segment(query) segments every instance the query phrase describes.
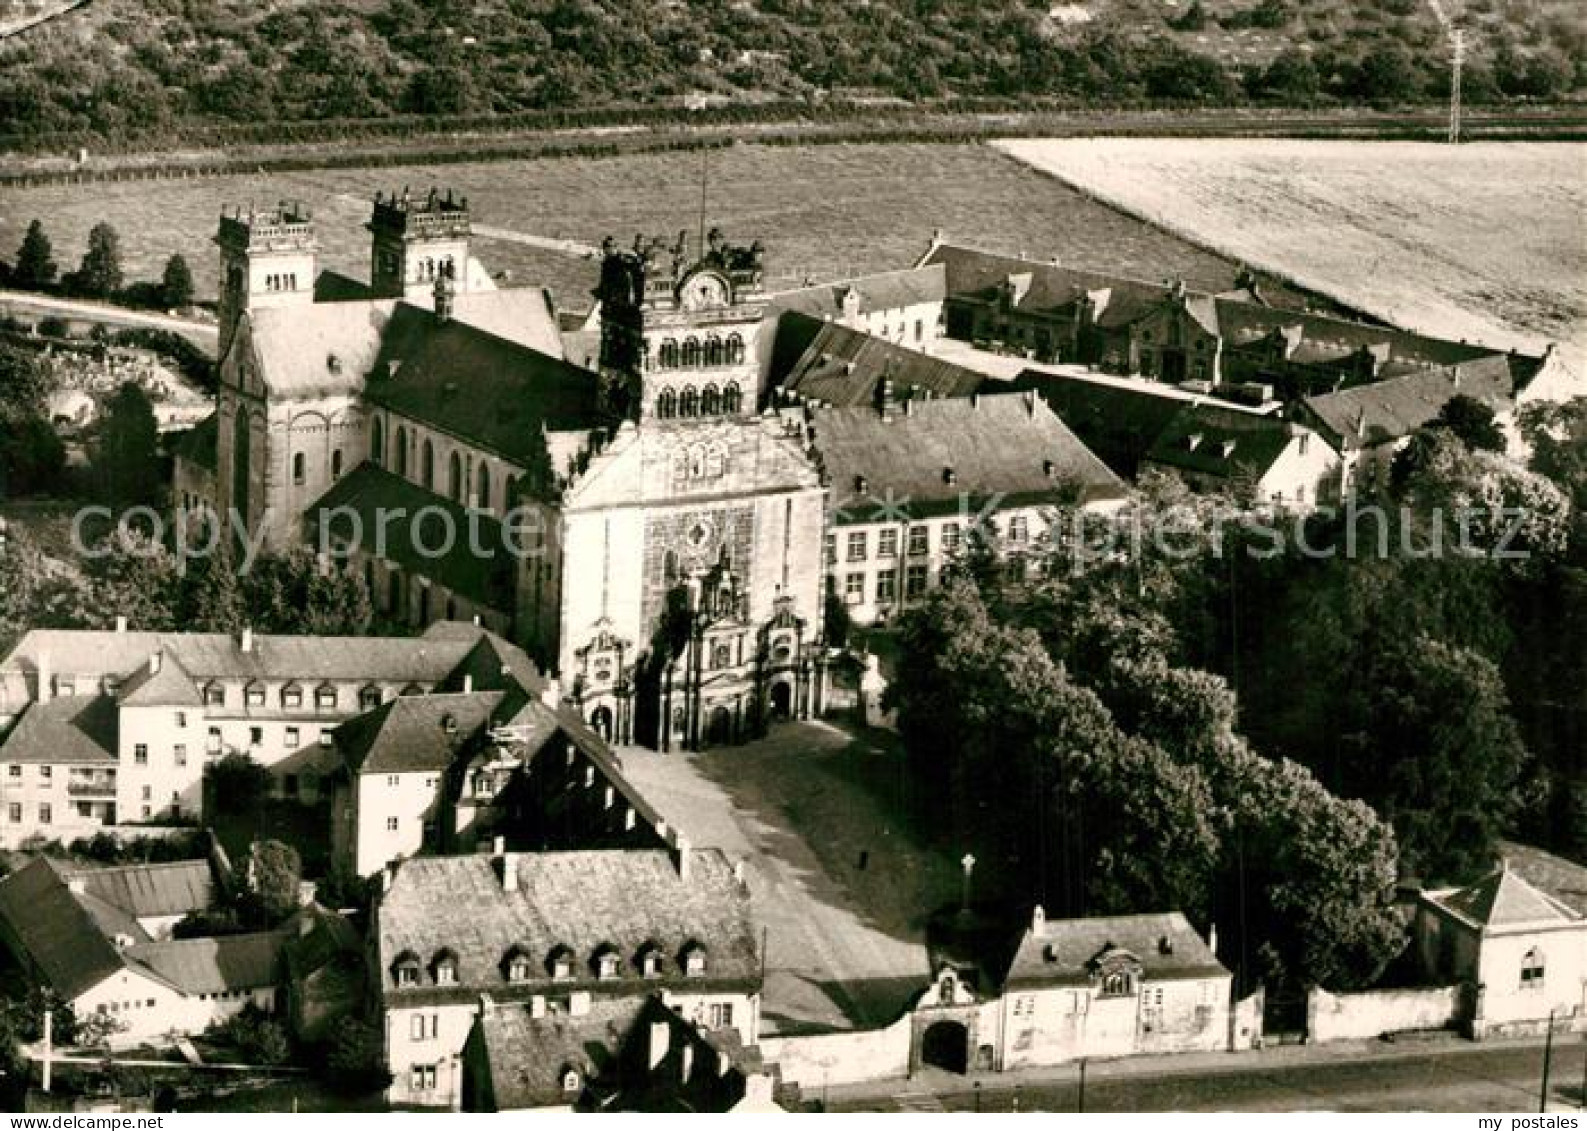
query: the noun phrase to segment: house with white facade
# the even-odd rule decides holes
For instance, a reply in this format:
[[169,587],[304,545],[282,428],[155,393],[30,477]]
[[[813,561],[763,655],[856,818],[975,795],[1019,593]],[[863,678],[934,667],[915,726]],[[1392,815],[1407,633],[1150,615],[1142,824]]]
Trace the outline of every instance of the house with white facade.
[[394,1106],[460,1109],[464,1102],[464,1049],[482,1018],[487,1046],[493,1031],[513,1040],[519,1030],[575,1026],[652,997],[708,1033],[731,1032],[742,1044],[754,1044],[760,1021],[761,961],[742,874],[718,849],[695,850],[680,842],[667,849],[484,854],[406,859],[389,868],[373,914],[374,980]]

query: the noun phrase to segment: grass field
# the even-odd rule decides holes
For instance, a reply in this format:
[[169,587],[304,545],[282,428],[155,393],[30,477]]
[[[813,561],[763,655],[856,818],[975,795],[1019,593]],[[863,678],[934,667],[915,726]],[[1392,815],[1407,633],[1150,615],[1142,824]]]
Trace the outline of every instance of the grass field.
[[[1236,273],[1230,261],[1139,223],[982,145],[876,144],[797,147],[742,145],[710,154],[707,214],[735,240],[764,239],[772,285],[906,266],[923,251],[938,226],[952,239],[998,250],[1159,278],[1174,273],[1206,286],[1226,286]],[[0,190],[0,255],[12,257],[31,218],[43,219],[63,268],[80,259],[90,227],[103,218],[121,232],[129,278],[155,278],[165,257],[180,250],[195,270],[200,297],[213,295],[218,272],[211,242],[221,205],[301,197],[316,212],[324,265],[367,277],[367,205],[375,190],[451,186],[468,196],[479,224],[596,244],[609,233],[625,244],[637,233],[669,234],[699,226],[702,162],[700,153],[664,153],[605,158],[572,158],[366,170],[323,170],[244,177],[113,183]],[[479,239],[477,253],[493,271],[511,270],[514,284],[548,284],[570,307],[583,305],[596,276],[594,263],[505,241]]]
[[1580,374],[1587,359],[1587,146],[1575,144],[1433,144],[1270,140],[1033,139],[995,143],[1004,151],[1099,197],[1207,245],[1393,322],[1436,335],[1535,352],[1558,340]]

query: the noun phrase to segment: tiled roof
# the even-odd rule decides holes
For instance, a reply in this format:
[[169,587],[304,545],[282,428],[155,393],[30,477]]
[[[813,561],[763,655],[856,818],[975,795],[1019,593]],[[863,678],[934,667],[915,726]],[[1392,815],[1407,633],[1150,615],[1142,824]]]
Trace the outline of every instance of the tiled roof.
[[1534,846],[1512,841],[1500,840],[1499,850],[1510,868],[1535,887],[1570,907],[1578,913],[1587,916],[1587,867]]
[[1510,400],[1508,366],[1482,370],[1469,380],[1464,372],[1458,383],[1451,375],[1439,370],[1425,370],[1304,399],[1303,407],[1346,447],[1372,446],[1404,437],[1431,422],[1454,396],[1464,394],[1496,408],[1505,408]]
[[405,324],[401,333],[390,333],[363,391],[367,402],[424,423],[497,454],[522,467],[535,467],[545,458],[544,432],[586,432],[610,422],[600,407],[598,376],[560,360],[560,339],[555,357],[472,327],[454,318],[439,324],[430,313],[404,307]]
[[[759,959],[746,889],[718,849],[690,849],[686,878],[681,876],[672,851],[627,849],[509,855],[502,862],[485,855],[411,858],[400,862],[378,908],[376,929],[379,972],[388,1000],[476,1001],[482,989],[503,997],[541,992],[552,982],[547,961],[559,946],[570,949],[575,977],[554,984],[561,990],[584,987],[609,992],[619,983],[632,988],[656,984],[643,978],[636,960],[647,944],[655,946],[663,961],[662,984],[682,982],[678,964],[689,943],[705,948],[706,975],[687,981],[702,986],[759,986]],[[457,985],[434,986],[426,976],[416,989],[395,989],[392,968],[398,957],[409,953],[427,968],[438,953],[448,949],[457,957]],[[591,964],[598,948],[612,946],[620,959],[621,983],[597,980]],[[508,983],[504,967],[509,951],[518,946],[530,961],[531,975],[527,983]],[[505,862],[516,866],[516,890],[506,891],[499,871]]]
[[907,401],[886,417],[873,407],[813,407],[810,411],[812,442],[829,477],[832,504],[840,522],[871,523],[878,508],[889,505],[916,516],[956,511],[964,499],[984,500],[1002,494],[1007,505],[1062,501],[1071,486],[1079,486],[1085,502],[1123,497],[1125,486],[1033,392]]
[[[502,523],[486,512],[474,511],[372,463],[364,462],[336,482],[309,510],[305,522],[317,525],[330,518],[329,537],[347,539],[359,532],[363,540],[352,548],[372,553],[377,549],[412,573],[434,579],[452,591],[494,610],[512,610],[516,563],[503,536]],[[335,516],[344,508],[360,516],[357,526]],[[443,544],[443,530],[453,531],[449,544]],[[383,545],[377,545],[377,535],[384,534]],[[324,533],[315,529],[316,542]],[[474,553],[474,544],[486,552]]]
[[365,375],[371,372],[394,319],[400,329],[430,315],[392,300],[315,303],[253,310],[243,315],[262,379],[273,395],[301,397],[356,392],[363,384]]
[[167,658],[162,651],[157,670],[152,658],[125,680],[119,691],[118,702],[132,706],[155,705],[202,705],[202,699],[194,678],[185,670],[176,654]]
[[35,702],[27,706],[16,724],[0,743],[0,760],[9,763],[72,764],[117,764],[118,713],[115,702],[105,695],[93,694],[58,698],[45,702]]
[[213,901],[215,886],[212,870],[208,860],[187,860],[153,864],[137,864],[72,872],[72,877],[81,880],[87,893],[93,895],[139,919],[184,915],[195,910],[209,907]]
[[283,947],[283,960],[292,978],[301,978],[343,957],[361,958],[363,951],[362,940],[356,928],[342,914],[312,902],[298,911],[283,929],[289,935]]
[[1134,478],[1144,457],[1171,422],[1196,398],[1171,387],[1132,387],[1119,380],[1097,380],[1028,369],[1019,375],[1011,385],[1016,390],[1035,390],[1072,431],[1117,474]]
[[1020,277],[1024,292],[1017,309],[1033,312],[1054,312],[1072,307],[1086,293],[1109,292],[1102,319],[1105,324],[1122,324],[1163,301],[1170,293],[1169,286],[1125,277],[943,244],[936,246],[923,262],[928,265],[941,264],[945,270],[947,295],[954,296],[992,298],[1010,276]]
[[1453,913],[1470,924],[1486,930],[1509,927],[1558,925],[1587,923],[1582,914],[1530,884],[1506,865],[1468,887],[1423,893],[1427,900]]
[[1211,476],[1227,477],[1245,473],[1260,478],[1288,448],[1297,431],[1296,426],[1279,419],[1209,406],[1182,406],[1145,455],[1148,462]]
[[1387,359],[1439,366],[1455,365],[1489,357],[1505,358],[1504,353],[1485,347],[1423,336],[1407,331],[1316,314],[1271,309],[1260,305],[1221,298],[1217,302],[1217,316],[1226,336],[1234,343],[1264,338],[1276,330],[1299,331],[1294,348],[1314,360],[1347,356],[1365,348],[1386,347]]
[[1180,912],[1045,921],[1026,930],[1011,962],[1006,982],[1009,988],[1046,985],[1083,985],[1091,982],[1094,961],[1113,951],[1126,951],[1140,962],[1145,980],[1150,981],[1229,976],[1229,972]]
[[768,305],[770,311],[798,312],[818,319],[841,316],[844,311],[844,297],[851,290],[858,301],[858,313],[864,314],[942,301],[946,294],[946,270],[940,263],[929,266],[882,273],[779,293],[770,298]]
[[453,299],[453,319],[499,338],[526,347],[550,358],[561,360],[564,356],[561,334],[550,295],[543,288],[525,287],[459,293]]
[[143,968],[186,994],[214,993],[278,986],[283,980],[282,949],[289,936],[286,931],[267,932],[134,944],[123,952],[129,963]]
[[211,414],[185,432],[174,442],[174,454],[182,459],[213,472],[218,468],[218,418],[216,414]]
[[461,747],[492,722],[508,694],[502,691],[484,692],[403,696],[386,701],[374,710],[344,723],[332,733],[348,765],[355,773],[395,773],[443,770],[450,765]]
[[0,882],[0,921],[7,933],[14,937],[51,988],[68,1000],[75,997],[122,969],[122,959],[115,946],[98,927],[92,915],[73,897],[55,863],[44,857],[38,857]]
[[623,1044],[646,1009],[647,998],[639,996],[591,1001],[588,1012],[577,1017],[564,1012],[535,1019],[525,1005],[486,1006],[477,1023],[477,1032],[484,1051],[493,1106],[500,1112],[568,1104],[580,1095],[563,1091],[563,1074],[570,1069],[579,1072],[581,1092],[586,1083],[616,1065]]
[[[939,397],[966,396],[979,389],[987,379],[980,373],[839,324],[824,322],[792,312],[779,319],[772,382],[808,401],[834,405],[869,405],[874,402],[878,385],[884,377],[891,379],[896,395],[918,390]],[[782,368],[780,356],[785,337],[788,341],[804,343],[803,349]]]

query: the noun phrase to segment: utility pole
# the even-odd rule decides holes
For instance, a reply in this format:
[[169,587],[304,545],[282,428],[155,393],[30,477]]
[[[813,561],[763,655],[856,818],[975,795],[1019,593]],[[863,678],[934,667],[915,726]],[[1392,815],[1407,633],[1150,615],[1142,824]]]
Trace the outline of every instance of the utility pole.
[[43,1008],[42,1028],[43,1032],[43,1050],[41,1074],[41,1086],[44,1093],[50,1093],[52,1084],[53,1024],[52,1004],[46,999]]
[[1553,1025],[1555,1009],[1551,1007],[1547,1023],[1543,1067],[1539,1103],[1539,1113],[1547,1113],[1552,1050]]
[[1457,144],[1461,141],[1462,93],[1462,74],[1465,51],[1464,30],[1456,28],[1451,30],[1452,62],[1450,108],[1448,139],[1449,144]]

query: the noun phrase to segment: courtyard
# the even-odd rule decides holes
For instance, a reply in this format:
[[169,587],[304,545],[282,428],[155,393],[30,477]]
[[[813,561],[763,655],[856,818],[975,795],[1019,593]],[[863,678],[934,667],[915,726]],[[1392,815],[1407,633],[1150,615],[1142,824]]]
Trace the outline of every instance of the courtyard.
[[913,797],[896,737],[885,731],[853,731],[824,722],[785,723],[756,743],[697,754],[664,754],[628,747],[620,752],[626,776],[696,847],[719,847],[732,859],[744,858],[755,914],[765,936],[766,960],[763,1030],[771,1035],[872,1027],[894,1021],[929,977],[925,932],[930,912],[960,897],[960,872],[950,855],[928,845],[913,817]]

